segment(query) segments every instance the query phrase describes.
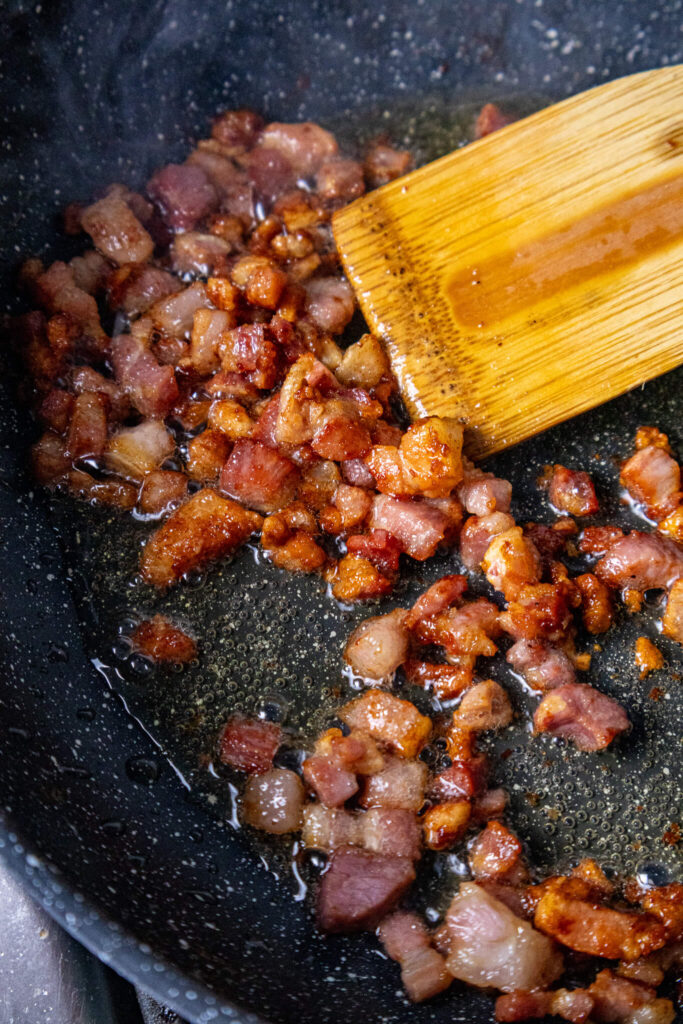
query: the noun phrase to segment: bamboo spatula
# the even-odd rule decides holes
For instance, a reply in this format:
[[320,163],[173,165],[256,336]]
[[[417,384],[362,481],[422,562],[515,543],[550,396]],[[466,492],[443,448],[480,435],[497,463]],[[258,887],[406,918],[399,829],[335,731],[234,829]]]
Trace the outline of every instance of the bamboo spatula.
[[377,190],[334,214],[333,229],[345,268],[371,329],[383,339],[411,415],[450,415],[466,420],[469,455],[478,457],[498,451],[665,372],[683,361],[683,65],[625,77],[571,98],[520,121]]

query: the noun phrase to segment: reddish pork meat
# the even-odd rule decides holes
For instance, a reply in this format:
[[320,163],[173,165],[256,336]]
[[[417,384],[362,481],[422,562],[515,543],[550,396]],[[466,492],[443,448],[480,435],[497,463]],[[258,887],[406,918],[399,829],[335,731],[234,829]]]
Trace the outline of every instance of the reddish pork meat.
[[562,650],[553,647],[546,641],[538,639],[519,639],[507,652],[506,659],[511,666],[522,675],[533,689],[545,691],[576,682],[575,669],[569,658]]
[[628,729],[630,724],[625,711],[616,701],[585,684],[566,683],[545,694],[534,715],[534,728],[537,733],[546,732],[572,741],[580,750],[595,751],[607,747],[616,736]]
[[178,626],[172,623],[162,615],[157,614],[150,620],[145,620],[136,626],[131,636],[132,649],[156,662],[186,663],[197,657],[197,642]]
[[279,725],[264,720],[248,718],[238,715],[230,719],[224,727],[219,742],[219,755],[222,762],[240,771],[257,775],[263,774],[272,769],[273,759],[282,740],[282,730]]
[[675,581],[683,576],[683,550],[674,542],[666,537],[635,531],[612,543],[607,552],[595,567],[595,573],[599,579],[613,589],[631,589],[642,591],[649,589],[668,589]]
[[361,623],[350,636],[344,652],[344,658],[354,672],[362,677],[378,680],[390,677],[405,660],[408,653],[409,636],[405,626],[406,612],[400,608],[388,614],[368,619]]
[[251,775],[246,784],[242,802],[243,820],[256,829],[279,835],[300,830],[304,793],[301,781],[296,773],[286,769],[271,768],[260,775]]
[[599,505],[592,480],[587,472],[571,470],[561,465],[554,465],[549,484],[548,497],[553,506],[560,511],[573,516],[582,516],[593,515],[599,511]]
[[648,515],[658,521],[666,517],[682,501],[680,467],[673,457],[659,446],[650,445],[640,449],[622,465],[620,480],[634,500],[644,505]]
[[452,977],[446,968],[444,957],[432,947],[430,937],[422,921],[416,914],[398,911],[383,920],[378,930],[378,936],[388,955],[399,963],[401,968],[401,980],[411,1001],[420,1002],[445,990],[451,983]]
[[385,856],[350,847],[340,847],[332,856],[329,867],[322,878],[318,895],[318,923],[323,931],[340,932],[373,929],[395,905],[415,878],[415,871],[409,858]]

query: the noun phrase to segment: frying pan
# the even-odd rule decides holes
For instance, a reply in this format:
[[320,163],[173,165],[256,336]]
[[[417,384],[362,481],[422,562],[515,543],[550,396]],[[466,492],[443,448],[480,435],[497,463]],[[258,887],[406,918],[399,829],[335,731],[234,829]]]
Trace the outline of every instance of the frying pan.
[[[369,611],[338,609],[315,580],[284,577],[249,550],[168,596],[154,595],[133,579],[140,542],[148,527],[35,493],[23,467],[32,427],[13,403],[10,366],[3,375],[0,463],[1,786],[3,813],[0,852],[49,912],[102,959],[190,1020],[308,1022],[491,1020],[491,1000],[460,985],[427,1005],[411,1008],[400,994],[396,967],[378,954],[373,937],[319,937],[306,891],[319,869],[291,843],[268,845],[235,829],[234,781],[210,761],[219,723],[236,707],[281,718],[292,733],[292,759],[300,736],[322,726],[349,690],[339,674],[343,636]],[[5,0],[0,81],[3,302],[14,310],[13,277],[18,259],[37,252],[51,259],[74,251],[55,231],[59,209],[116,179],[140,186],[154,167],[182,157],[220,107],[250,105],[272,119],[317,118],[349,140],[384,129],[428,160],[463,140],[475,108],[491,98],[525,111],[619,75],[682,60],[680,3],[547,0],[355,3],[284,0],[279,3],[100,0],[44,3]],[[655,606],[643,620],[624,620],[594,656],[595,683],[627,704],[635,729],[622,747],[595,758],[528,737],[522,721],[497,742],[496,779],[512,792],[511,818],[541,868],[563,867],[589,852],[611,867],[663,881],[681,873],[680,850],[661,841],[665,829],[682,812],[679,721],[683,710],[679,649],[659,638],[669,667],[656,678],[660,694],[639,680],[631,659],[635,635],[654,632]],[[640,422],[657,423],[680,445],[682,376],[680,370],[495,459],[490,468],[514,480],[517,519],[547,517],[533,485],[545,462],[591,468],[608,513],[631,528],[639,521],[616,497],[616,467]],[[166,607],[203,637],[200,663],[181,673],[148,671],[125,652],[117,633],[138,616]],[[414,898],[430,914],[442,909],[462,865],[453,857],[440,859]],[[457,563],[445,558],[411,572],[394,603],[404,602]],[[521,711],[529,700],[502,664],[493,666]]]

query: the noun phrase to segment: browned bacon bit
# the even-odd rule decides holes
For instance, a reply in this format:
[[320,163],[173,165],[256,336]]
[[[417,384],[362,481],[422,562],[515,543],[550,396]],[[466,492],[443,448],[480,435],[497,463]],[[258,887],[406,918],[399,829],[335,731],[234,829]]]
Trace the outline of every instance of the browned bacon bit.
[[282,739],[282,729],[278,724],[259,719],[254,719],[236,715],[229,720],[224,727],[219,742],[219,756],[221,761],[240,771],[252,774],[263,774],[273,767],[273,759]]
[[550,645],[547,641],[536,639],[520,639],[507,651],[506,660],[517,672],[521,673],[532,688],[542,691],[550,690],[576,681],[574,666],[565,652]]
[[668,596],[666,608],[662,620],[662,632],[667,636],[683,644],[683,580],[679,579],[672,586]]
[[551,503],[558,510],[578,517],[582,516],[593,515],[600,510],[593,483],[587,472],[571,470],[557,463],[553,468],[549,483],[548,496]]
[[131,335],[120,335],[112,340],[111,355],[117,382],[126,393],[137,410],[144,416],[160,418],[166,416],[178,397],[178,388],[173,368],[169,366],[161,366],[151,353]]
[[492,680],[487,680],[477,684],[465,693],[458,707],[453,714],[453,723],[457,727],[475,731],[483,731],[503,728],[511,722],[513,713],[507,694],[499,684]]
[[488,103],[483,106],[476,119],[475,126],[475,139],[480,139],[515,121],[517,118],[510,114],[503,113],[497,105],[493,103]]
[[514,518],[503,512],[495,512],[482,516],[471,516],[465,521],[460,538],[460,555],[464,565],[471,570],[479,567],[494,537],[505,532],[515,526]]
[[461,575],[454,574],[442,577],[428,588],[417,600],[408,613],[405,622],[406,628],[412,630],[423,619],[428,618],[441,612],[453,604],[459,604],[467,589],[467,578]]
[[[315,753],[335,760],[349,771],[363,775],[373,775],[383,770],[387,759],[369,734],[359,729],[354,729],[346,736],[338,728],[331,728],[321,735],[315,743]],[[394,806],[403,806],[399,804]]]
[[358,813],[341,808],[331,808],[318,804],[309,804],[304,808],[302,838],[304,846],[330,853],[344,846],[358,846],[372,853],[415,860],[421,857],[420,826],[414,814],[403,809],[377,807]]
[[[640,902],[644,910],[659,919],[666,930],[669,941],[678,941],[683,940],[683,884],[679,883],[672,884],[648,890],[642,897]],[[683,951],[679,951],[679,955],[683,955]]]
[[144,420],[134,427],[124,427],[116,431],[108,440],[104,454],[104,460],[107,468],[130,480],[137,481],[143,480],[160,466],[166,458],[173,454],[175,445],[169,432],[160,420]]
[[574,578],[573,583],[579,590],[581,594],[581,610],[583,623],[588,632],[595,635],[605,632],[610,628],[613,620],[613,605],[607,586],[592,573],[585,573]]
[[132,263],[145,263],[152,255],[155,243],[126,202],[114,195],[109,195],[88,207],[82,212],[80,220],[82,227],[91,237],[95,245],[105,256],[118,265]]
[[456,493],[466,512],[479,516],[484,516],[496,511],[503,512],[509,512],[512,493],[512,487],[509,481],[495,477],[492,473],[485,472],[472,465],[467,459],[463,457],[464,478],[457,488]]
[[271,768],[262,774],[250,776],[246,784],[242,802],[243,819],[249,825],[260,830],[279,835],[297,831],[301,826],[301,821],[304,793],[301,781],[296,773],[287,769]]
[[390,445],[376,445],[364,459],[377,483],[377,487],[382,493],[401,496],[412,495],[421,495],[434,498],[447,497],[462,478],[463,473],[461,452],[462,448],[463,428],[457,420],[437,417],[430,417],[414,422],[402,437],[398,448]]
[[637,451],[649,446],[654,446],[662,449],[668,453],[672,454],[668,436],[660,431],[657,427],[646,426],[642,426],[637,429],[634,444]]
[[394,906],[415,878],[415,871],[409,858],[383,856],[351,847],[343,847],[333,852],[328,869],[322,878],[318,895],[318,923],[323,931],[340,932],[373,929]]
[[672,512],[658,523],[658,531],[670,537],[680,545],[683,545],[683,503]]
[[489,820],[501,817],[505,812],[509,799],[508,795],[504,789],[499,787],[487,790],[475,799],[472,805],[472,823],[482,823]]
[[468,858],[470,869],[475,880],[489,879],[499,881],[507,881],[514,877],[515,883],[523,879],[526,873],[523,863],[521,842],[503,825],[497,821],[489,821],[485,829],[478,835],[469,849]]
[[157,662],[163,662],[184,663],[193,660],[197,654],[197,646],[195,640],[177,626],[161,615],[157,614],[150,620],[145,620],[137,625],[130,636],[133,650],[148,657]]
[[66,455],[74,461],[87,457],[100,457],[103,453],[107,438],[107,420],[109,409],[109,400],[102,392],[84,392],[77,396],[74,402],[66,439]]
[[223,493],[261,512],[275,512],[289,503],[294,496],[300,473],[298,468],[291,460],[274,449],[253,439],[241,438],[235,442],[232,453],[223,466],[220,477],[220,488]]
[[439,700],[451,700],[472,684],[473,678],[473,668],[468,659],[466,664],[443,664],[423,661],[413,658],[407,658],[402,666],[407,681],[413,685],[420,686],[426,689],[430,689]]
[[367,560],[389,579],[399,570],[399,560],[403,549],[399,541],[385,530],[373,529],[362,535],[354,535],[348,538],[347,547],[349,555],[355,555]]
[[378,680],[390,677],[405,660],[408,654],[409,636],[405,623],[407,612],[401,609],[397,609],[385,615],[373,617],[362,622],[350,635],[344,653],[344,658],[354,672],[362,677]]
[[596,564],[595,574],[612,589],[628,588],[643,591],[649,589],[667,589],[678,579],[683,576],[683,551],[670,539],[657,535],[634,531],[611,545],[604,557]]
[[620,480],[633,499],[644,506],[648,515],[658,521],[666,517],[682,501],[680,467],[673,457],[656,444],[641,448],[622,465]]
[[430,795],[443,802],[454,801],[462,798],[471,799],[478,795],[485,787],[488,773],[488,760],[485,755],[481,754],[475,756],[468,760],[457,760],[452,762],[451,766],[433,778],[429,790]]
[[416,757],[431,734],[432,724],[429,718],[420,714],[413,704],[378,689],[370,689],[361,696],[344,706],[339,713],[340,717],[347,725],[364,730],[374,738],[384,743],[393,751],[406,758]]
[[204,568],[209,562],[225,556],[240,547],[261,525],[261,516],[246,510],[236,503],[220,497],[212,491],[203,489],[174,511],[148,540],[143,551],[141,563],[142,576],[145,581],[159,587],[165,587],[177,582],[190,570]]
[[393,585],[393,581],[382,573],[368,558],[353,554],[348,554],[339,560],[337,565],[326,578],[332,585],[332,592],[334,597],[341,602],[350,602],[381,597],[391,592]]
[[533,543],[523,536],[522,527],[515,526],[495,536],[487,548],[481,563],[488,580],[496,590],[500,590],[508,601],[516,599],[522,587],[526,584],[534,584],[540,581],[541,558]]
[[444,537],[448,522],[447,516],[437,508],[417,499],[392,497],[387,495],[377,495],[374,500],[370,521],[371,529],[384,530],[398,541],[405,552],[416,560],[423,561],[431,557]]
[[187,498],[188,481],[184,474],[169,470],[155,470],[145,475],[139,492],[137,508],[139,513],[145,516],[156,517],[164,516],[180,505]]
[[443,612],[432,617],[420,619],[414,628],[414,634],[424,643],[433,643],[443,646],[449,659],[454,658],[456,665],[462,656],[491,656],[496,653],[497,648],[492,638],[500,636],[499,613],[496,605],[482,598],[456,608],[452,607]]
[[607,969],[598,973],[595,980],[587,989],[594,1002],[592,1014],[597,1021],[622,1022],[628,1021],[651,1020],[650,1015],[643,1017],[637,1012],[654,1001],[656,997],[655,990],[618,976],[614,971]]
[[627,729],[630,724],[625,711],[615,700],[585,684],[568,683],[548,692],[541,701],[534,715],[534,728],[537,733],[545,732],[571,740],[579,750],[594,751],[602,749],[609,745],[616,736]]
[[604,872],[594,860],[590,858],[585,858],[576,866],[571,870],[571,875],[582,879],[589,884],[599,897],[607,898],[615,892],[615,886],[607,877]]
[[463,882],[447,911],[446,920],[450,937],[450,950],[447,960],[448,970],[457,978],[478,987],[494,987],[506,992],[541,989],[556,979],[562,972],[562,958],[551,940],[538,932],[527,922],[522,920],[505,905],[476,883]]
[[590,554],[601,555],[607,552],[613,544],[624,537],[624,533],[619,527],[613,526],[597,526],[593,527],[586,527],[583,531],[579,543],[579,550],[583,553]]
[[378,929],[378,936],[389,957],[400,964],[402,983],[411,1001],[420,1002],[445,990],[453,980],[446,968],[443,956],[432,947],[430,937],[421,919],[414,913],[398,911],[383,920]]
[[569,586],[564,581],[557,583],[547,583],[525,584],[519,587],[516,599],[509,601],[508,607],[500,616],[499,621],[502,628],[515,638],[535,639],[542,638],[552,642],[558,642],[565,638],[572,621],[570,603],[572,592]]
[[468,800],[440,803],[429,808],[422,817],[423,841],[429,849],[440,851],[448,849],[461,839],[467,830],[471,813],[471,807]]
[[662,654],[652,642],[647,637],[641,636],[636,639],[634,660],[637,666],[640,670],[640,678],[643,679],[652,672],[661,669],[664,664],[664,659]]
[[614,910],[596,901],[593,885],[581,878],[556,877],[548,880],[539,887],[541,895],[535,909],[534,920],[536,927],[555,938],[561,943],[577,951],[610,959],[634,960],[666,945],[667,937],[665,928],[653,915]]
[[303,776],[306,783],[316,794],[322,803],[328,807],[340,807],[358,791],[358,782],[354,773],[346,769],[336,760],[330,757],[315,755],[305,761],[303,765]]
[[311,573],[320,570],[327,563],[327,554],[316,542],[307,528],[293,528],[287,523],[284,509],[283,513],[275,513],[265,519],[262,526],[261,545],[274,565],[291,572]]
[[374,188],[385,184],[405,174],[410,168],[412,161],[411,154],[407,151],[397,149],[390,145],[386,139],[382,137],[370,143],[365,155],[364,166],[365,176],[370,186]]
[[562,532],[544,524],[528,523],[523,527],[524,535],[532,541],[539,552],[546,566],[560,555],[565,548],[566,538]]

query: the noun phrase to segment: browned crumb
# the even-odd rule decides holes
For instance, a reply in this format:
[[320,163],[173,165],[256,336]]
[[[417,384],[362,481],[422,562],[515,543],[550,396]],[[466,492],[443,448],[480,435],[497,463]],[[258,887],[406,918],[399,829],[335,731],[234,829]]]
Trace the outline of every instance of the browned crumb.
[[681,840],[681,826],[676,822],[671,822],[668,829],[665,832],[662,837],[662,841],[667,845],[674,846],[678,844]]
[[651,672],[661,669],[664,663],[664,659],[661,653],[649,638],[641,636],[637,638],[635,646],[635,662],[640,670],[640,678],[643,679]]
[[623,594],[623,602],[628,612],[632,614],[640,611],[643,603],[643,596],[641,592],[633,589],[626,589]]
[[659,701],[665,693],[666,691],[660,687],[654,686],[650,691],[648,695],[650,699],[655,702],[659,702]]

